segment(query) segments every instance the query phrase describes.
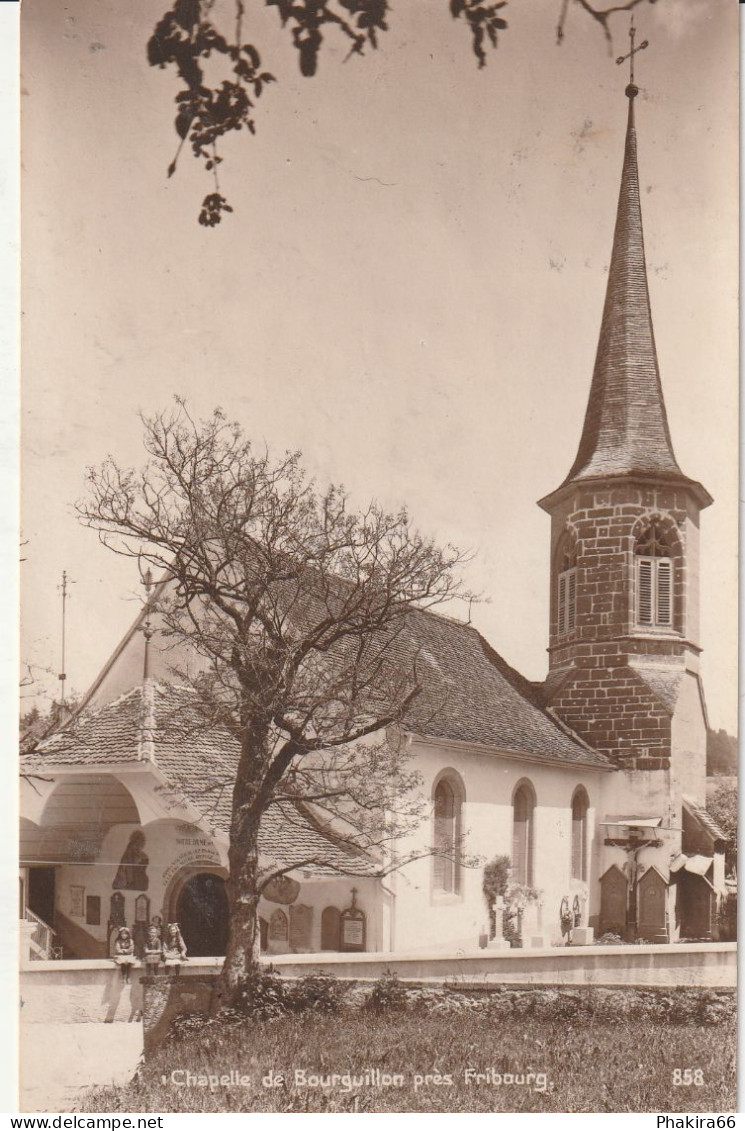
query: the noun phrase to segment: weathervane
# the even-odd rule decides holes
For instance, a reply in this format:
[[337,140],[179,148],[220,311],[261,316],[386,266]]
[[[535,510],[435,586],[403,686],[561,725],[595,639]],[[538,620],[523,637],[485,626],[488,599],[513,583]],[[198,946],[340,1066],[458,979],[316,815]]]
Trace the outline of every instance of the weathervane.
[[638,93],[638,89],[634,84],[634,58],[635,54],[649,46],[648,40],[644,40],[638,47],[634,46],[635,35],[636,31],[632,11],[629,30],[630,46],[630,51],[625,55],[618,57],[616,60],[617,65],[621,65],[628,59],[630,63],[630,79],[629,84],[626,89],[626,95],[632,98]]

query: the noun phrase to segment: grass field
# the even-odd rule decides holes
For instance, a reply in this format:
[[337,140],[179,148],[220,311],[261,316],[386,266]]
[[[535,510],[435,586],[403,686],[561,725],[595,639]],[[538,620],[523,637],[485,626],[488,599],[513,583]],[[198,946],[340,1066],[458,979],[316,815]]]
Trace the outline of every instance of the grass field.
[[[333,1015],[315,1013],[236,1025],[215,1025],[162,1047],[145,1066],[137,1080],[125,1088],[101,1090],[86,1097],[85,1112],[531,1112],[733,1112],[735,1107],[735,1025],[730,1021],[710,1026],[650,1020],[540,1020],[534,1017],[496,1017],[483,1014],[442,1015],[406,1013],[382,1016],[353,1012]],[[311,1074],[341,1077],[325,1086],[306,1086]],[[199,1078],[231,1075],[231,1082],[202,1085]],[[305,1086],[294,1076],[297,1070],[307,1073]],[[467,1077],[468,1070],[482,1073],[487,1079]],[[675,1078],[697,1082],[674,1084]],[[346,1080],[345,1073],[363,1078]]]

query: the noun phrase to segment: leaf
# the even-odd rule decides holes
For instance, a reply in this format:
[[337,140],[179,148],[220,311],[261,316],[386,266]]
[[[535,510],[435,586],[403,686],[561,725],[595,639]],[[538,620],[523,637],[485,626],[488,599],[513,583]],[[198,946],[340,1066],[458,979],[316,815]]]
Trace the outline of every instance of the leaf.
[[260,67],[260,58],[259,54],[253,46],[249,44],[242,46],[242,51],[247,54],[253,65],[256,68]]
[[191,108],[181,108],[175,119],[175,127],[179,137],[183,140],[187,137],[194,117]]
[[199,21],[200,17],[200,0],[176,0],[173,11],[173,15],[177,23],[187,32],[191,31]]

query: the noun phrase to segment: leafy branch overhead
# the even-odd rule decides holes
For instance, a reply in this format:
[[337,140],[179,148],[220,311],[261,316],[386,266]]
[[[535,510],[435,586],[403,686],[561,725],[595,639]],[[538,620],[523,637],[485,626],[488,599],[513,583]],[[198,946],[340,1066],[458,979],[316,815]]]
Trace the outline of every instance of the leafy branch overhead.
[[[218,152],[219,141],[227,135],[242,130],[255,133],[254,108],[265,87],[276,80],[272,73],[263,69],[258,47],[243,40],[243,25],[247,0],[233,0],[234,19],[229,33],[219,29],[212,16],[216,0],[177,0],[158,22],[147,46],[148,64],[161,68],[174,67],[183,86],[176,95],[175,128],[180,140],[167,174],[175,173],[179,157],[186,142],[214,180],[214,189],[203,200],[198,223],[211,228],[220,223],[223,213],[234,210],[220,191],[218,168],[223,159]],[[328,32],[340,34],[349,44],[349,55],[363,55],[366,47],[377,49],[380,35],[388,30],[389,0],[264,0],[265,6],[276,8],[283,28],[288,28],[298,55],[301,74],[309,78],[316,74],[321,47]],[[464,21],[470,32],[473,52],[481,69],[486,65],[488,48],[497,48],[500,34],[509,27],[502,13],[508,0],[447,0],[452,18]],[[623,0],[609,7],[596,6],[588,0],[561,0],[556,40],[561,43],[571,2],[576,4],[600,25],[611,50],[610,17],[629,11],[645,0]],[[223,64],[223,77],[218,81],[206,77],[206,68],[214,75],[216,61]]]

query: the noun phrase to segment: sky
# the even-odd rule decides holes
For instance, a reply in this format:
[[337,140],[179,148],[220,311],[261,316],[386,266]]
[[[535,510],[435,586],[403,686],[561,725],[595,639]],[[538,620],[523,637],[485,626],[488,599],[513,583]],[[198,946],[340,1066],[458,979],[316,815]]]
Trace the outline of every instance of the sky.
[[[535,503],[563,480],[577,450],[597,343],[622,163],[628,74],[613,58],[627,51],[627,18],[619,17],[611,56],[597,25],[573,4],[563,45],[555,45],[558,0],[506,6],[507,29],[484,69],[478,71],[466,27],[450,19],[448,0],[398,0],[379,50],[345,61],[346,45],[330,36],[315,79],[304,79],[275,11],[251,0],[244,29],[278,80],[257,104],[257,136],[234,137],[222,147],[221,187],[235,209],[216,230],[195,222],[210,180],[185,150],[174,178],[165,177],[176,146],[173,75],[147,66],[144,46],[166,0],[24,0],[22,13],[23,301],[22,376],[22,657],[36,677],[26,705],[57,692],[61,635],[60,577],[68,572],[67,687],[83,693],[135,617],[141,597],[136,564],[114,556],[77,522],[72,505],[85,491],[85,470],[110,454],[126,466],[144,461],[140,418],[183,396],[198,416],[220,405],[256,441],[279,451],[299,448],[318,482],[343,482],[357,503],[407,504],[419,529],[473,552],[465,580],[487,598],[472,610],[473,622],[502,656],[531,680],[546,675],[549,595],[549,519]],[[651,41],[637,61],[637,132],[649,284],[664,393],[678,463],[716,498],[702,518],[702,666],[711,726],[735,730],[737,706],[737,9],[719,0],[664,0],[637,8],[638,38]],[[232,10],[231,0],[217,0],[216,17]]]

